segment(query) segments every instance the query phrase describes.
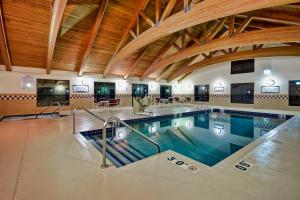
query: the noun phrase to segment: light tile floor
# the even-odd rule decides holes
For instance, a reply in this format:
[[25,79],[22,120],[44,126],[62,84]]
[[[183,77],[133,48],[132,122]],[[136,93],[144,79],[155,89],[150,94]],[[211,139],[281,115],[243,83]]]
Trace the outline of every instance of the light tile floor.
[[[105,169],[100,168],[101,156],[97,150],[77,135],[72,135],[72,117],[68,116],[60,119],[45,119],[8,122],[0,122],[0,200],[10,200],[14,199],[27,200],[64,200],[103,199],[107,200],[126,199],[160,200],[169,199],[229,199],[258,200],[277,199],[300,200],[300,116],[295,117],[278,127],[272,132],[264,137],[260,138],[233,155],[213,167],[208,167],[176,153],[172,151],[168,151],[118,169],[112,166]],[[101,127],[101,123],[84,113],[78,112],[76,121],[78,130]],[[200,170],[194,174],[167,161],[168,156],[174,156],[198,167]],[[198,108],[178,105],[176,108],[168,107],[153,108],[155,114],[190,111]],[[138,117],[134,115],[130,109],[125,108],[116,113],[97,113],[102,117],[107,118],[115,114],[122,119]],[[241,172],[232,166],[241,159],[251,163],[252,167],[246,172]]]

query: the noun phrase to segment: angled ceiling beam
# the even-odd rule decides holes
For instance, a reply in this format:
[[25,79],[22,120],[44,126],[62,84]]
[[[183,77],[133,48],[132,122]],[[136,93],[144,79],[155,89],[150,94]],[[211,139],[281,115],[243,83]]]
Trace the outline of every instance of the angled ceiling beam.
[[137,8],[133,18],[132,19],[129,24],[123,35],[116,48],[113,54],[111,59],[105,69],[103,73],[103,75],[104,77],[108,75],[113,67],[113,66],[117,63],[113,62],[114,58],[119,51],[122,47],[123,45],[127,40],[130,34],[131,30],[133,27],[137,22],[137,18],[139,17],[139,13],[144,10],[147,6],[149,2],[149,0],[141,0],[138,7]]
[[138,64],[142,59],[147,52],[150,48],[151,47],[148,47],[146,48],[140,53],[135,61],[130,65],[128,69],[125,73],[123,78],[126,79],[127,79]]
[[171,40],[161,51],[157,57],[143,73],[142,77],[141,78],[143,81],[146,78],[148,77],[144,74],[147,74],[147,71],[153,67],[151,66],[153,66],[166,54],[176,41],[177,40],[178,40],[180,36],[179,34],[177,35],[171,39]]
[[135,52],[139,49],[161,38],[184,29],[200,24],[210,21],[218,19],[237,14],[270,7],[283,5],[285,4],[299,2],[295,0],[262,0],[258,1],[252,0],[223,0],[221,6],[219,0],[207,0],[199,3],[194,6],[193,9],[188,12],[181,11],[164,20],[161,19],[160,26],[150,28],[142,33],[139,37],[134,40],[130,42],[125,46],[115,55],[111,61],[111,65],[114,65],[131,54]]
[[235,26],[234,28],[235,22],[235,17],[234,16],[230,16],[229,19],[229,36],[233,36],[235,33]]
[[153,21],[147,16],[146,15],[142,10],[140,13],[140,15],[146,22],[148,24],[151,26],[154,26],[155,25]]
[[248,59],[259,57],[263,57],[282,56],[300,56],[300,47],[273,47],[271,48],[265,48],[254,50],[250,50],[235,52],[227,55],[223,55],[214,57],[195,63],[184,68],[181,68],[172,74],[168,80],[171,81],[185,74],[190,73],[197,69],[205,67],[211,65],[224,62],[237,60]]
[[199,55],[199,54],[217,50],[230,48],[234,48],[237,46],[244,46],[258,44],[267,44],[281,42],[279,43],[288,42],[300,42],[300,26],[284,26],[286,27],[273,28],[243,33],[235,35],[235,37],[224,37],[212,40],[203,45],[194,45],[159,61],[149,69],[145,75],[148,76],[153,73],[157,70],[162,69],[167,66],[171,64],[195,55]]
[[188,73],[187,73],[178,79],[178,83],[179,83],[189,76],[192,72]]
[[242,23],[239,27],[236,32],[236,34],[242,33],[251,21],[253,18],[251,17],[247,17]]
[[171,13],[176,3],[176,0],[169,0],[169,1],[160,19],[160,23],[161,22],[167,18]]
[[98,32],[104,15],[105,13],[106,8],[108,4],[108,0],[102,0],[101,3],[101,5],[97,13],[97,16],[94,24],[91,30],[89,38],[88,44],[83,55],[79,69],[79,76],[83,76],[81,75],[83,74],[86,62],[92,48],[96,38]]
[[52,65],[53,59],[54,50],[58,33],[62,18],[63,18],[63,14],[67,3],[67,0],[55,0],[54,3],[51,15],[51,19],[50,26],[48,44],[47,64],[47,68],[46,70],[48,75],[50,73]]
[[9,49],[7,41],[6,33],[5,29],[4,18],[2,6],[2,2],[0,2],[0,46],[3,59],[4,63],[5,66],[7,71],[12,71],[12,69],[11,58]]
[[160,14],[161,4],[161,0],[155,0],[155,20],[156,24],[158,24],[160,19]]

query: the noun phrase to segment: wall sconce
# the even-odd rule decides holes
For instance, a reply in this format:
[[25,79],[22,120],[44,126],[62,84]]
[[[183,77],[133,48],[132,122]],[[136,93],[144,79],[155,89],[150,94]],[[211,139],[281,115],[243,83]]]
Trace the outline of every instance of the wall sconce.
[[217,92],[224,92],[224,88],[222,83],[220,82],[216,84],[216,87],[214,87],[214,91]]
[[270,86],[274,86],[276,82],[274,81],[276,80],[270,79],[267,81],[267,85]]
[[267,68],[269,69],[264,69],[263,71],[264,75],[270,75],[271,73],[271,69]]

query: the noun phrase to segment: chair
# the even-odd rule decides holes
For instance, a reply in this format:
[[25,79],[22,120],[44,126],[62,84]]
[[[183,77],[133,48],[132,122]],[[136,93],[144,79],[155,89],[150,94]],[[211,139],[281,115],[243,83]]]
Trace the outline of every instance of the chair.
[[111,107],[119,107],[120,105],[120,99],[110,99],[108,103],[108,106]]
[[168,103],[173,103],[173,97],[169,97],[168,99]]
[[191,97],[185,97],[185,102],[189,102],[188,103],[191,101]]
[[174,97],[174,102],[179,103],[179,97]]
[[155,98],[155,103],[158,104],[160,103],[160,98],[158,97]]

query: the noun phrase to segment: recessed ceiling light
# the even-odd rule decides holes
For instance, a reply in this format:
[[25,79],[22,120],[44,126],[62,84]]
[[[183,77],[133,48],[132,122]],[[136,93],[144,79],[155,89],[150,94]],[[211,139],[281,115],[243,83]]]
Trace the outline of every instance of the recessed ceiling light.
[[264,71],[263,71],[265,75],[267,75],[271,74],[271,69],[264,69]]

